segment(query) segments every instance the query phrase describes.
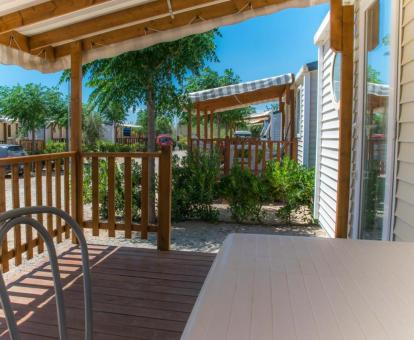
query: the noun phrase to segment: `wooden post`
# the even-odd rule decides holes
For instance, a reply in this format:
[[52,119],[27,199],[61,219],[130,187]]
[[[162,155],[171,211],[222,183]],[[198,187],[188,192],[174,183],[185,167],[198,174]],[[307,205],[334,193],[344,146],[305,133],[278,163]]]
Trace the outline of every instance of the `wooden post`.
[[[81,121],[82,111],[82,47],[80,42],[76,42],[71,44],[71,108],[70,131],[71,135],[70,144],[71,151],[76,151],[76,155],[72,160],[71,182],[72,188],[71,192],[72,196],[72,217],[82,226],[83,213],[82,186],[83,182],[82,175],[81,153],[82,137]],[[73,237],[72,241],[76,241]]]
[[351,158],[352,120],[353,98],[353,80],[354,22],[354,6],[342,6],[342,50],[340,99],[339,118],[339,150],[338,173],[337,202],[336,200],[336,221],[335,236],[338,238],[347,238],[349,201],[350,178]]
[[170,250],[171,236],[171,205],[172,183],[172,146],[162,146],[162,153],[159,159],[159,192],[158,215],[158,223],[159,221],[157,246],[159,250],[167,251]]
[[207,137],[208,139],[208,112],[206,109],[204,112],[204,139],[203,137],[204,141],[204,145],[206,142]]
[[285,110],[282,96],[280,96],[279,99],[279,110],[281,113],[281,119],[282,123],[281,132],[281,138],[283,141],[285,134]]
[[199,141],[200,139],[201,131],[200,126],[201,122],[200,111],[199,107],[197,107],[196,116],[196,121],[197,127],[196,126],[197,137]]
[[[214,113],[213,109],[210,113],[210,139],[213,140],[214,136]],[[211,143],[212,145],[212,140]]]
[[290,158],[293,160],[297,159],[296,158],[296,151],[295,147],[296,133],[295,129],[296,125],[295,118],[295,110],[294,95],[293,91],[288,88],[287,89],[287,103],[289,111],[289,116],[290,134],[289,139],[291,143],[290,154]]
[[188,135],[187,138],[188,150],[191,150],[192,148],[192,110],[190,107],[188,110],[188,118],[187,135]]
[[225,147],[224,158],[224,174],[227,175],[229,174],[230,168],[230,159],[231,155],[230,144],[230,140],[228,136],[225,137],[225,142],[224,149]]

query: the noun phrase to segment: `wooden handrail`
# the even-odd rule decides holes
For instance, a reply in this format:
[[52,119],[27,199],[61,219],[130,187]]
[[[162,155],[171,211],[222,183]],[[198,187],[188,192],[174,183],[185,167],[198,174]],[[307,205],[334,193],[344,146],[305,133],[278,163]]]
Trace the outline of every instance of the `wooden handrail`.
[[51,161],[64,158],[72,157],[76,155],[76,152],[64,152],[60,153],[55,153],[36,155],[22,156],[14,157],[0,158],[0,166],[19,164],[23,164],[35,162],[40,161]]

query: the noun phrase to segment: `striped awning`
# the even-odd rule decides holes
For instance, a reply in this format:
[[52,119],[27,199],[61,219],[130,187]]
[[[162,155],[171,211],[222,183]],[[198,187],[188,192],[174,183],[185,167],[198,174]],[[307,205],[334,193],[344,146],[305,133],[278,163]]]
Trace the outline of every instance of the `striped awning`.
[[288,85],[293,83],[294,79],[294,75],[290,73],[286,74],[259,80],[252,81],[216,88],[195,92],[190,93],[189,97],[192,103],[197,103],[221,98],[238,95],[279,86]]
[[384,97],[389,96],[390,90],[389,85],[379,84],[372,83],[368,83],[368,94],[377,96]]

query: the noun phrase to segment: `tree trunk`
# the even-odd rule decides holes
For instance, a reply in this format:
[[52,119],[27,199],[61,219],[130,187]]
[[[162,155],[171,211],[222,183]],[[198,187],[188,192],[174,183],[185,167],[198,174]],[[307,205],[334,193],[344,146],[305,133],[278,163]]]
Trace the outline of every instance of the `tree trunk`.
[[31,145],[32,143],[32,149],[31,147],[32,151],[32,154],[35,150],[35,129],[33,129],[32,132],[32,141]]
[[117,125],[114,121],[113,123],[114,127],[114,142],[117,143]]
[[[154,93],[154,89],[152,85],[153,84],[149,84],[147,90],[147,152],[155,152],[155,129],[156,115]],[[149,177],[150,181],[149,186],[149,200],[148,204],[149,210],[149,223],[155,223],[155,193],[154,189],[155,173],[155,165],[154,158],[150,158],[149,165]]]

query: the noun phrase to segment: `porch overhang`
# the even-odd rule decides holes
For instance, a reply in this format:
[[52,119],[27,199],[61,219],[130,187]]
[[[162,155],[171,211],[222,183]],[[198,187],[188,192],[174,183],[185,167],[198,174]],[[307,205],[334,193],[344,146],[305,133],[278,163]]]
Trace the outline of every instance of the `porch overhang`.
[[290,73],[281,75],[264,79],[247,82],[226,86],[206,90],[190,93],[189,97],[194,106],[201,111],[219,112],[248,106],[271,101],[282,97],[287,88],[294,82],[294,75]]
[[71,64],[70,56],[72,43],[77,42],[82,46],[82,62],[87,63],[99,59],[112,57],[130,51],[142,49],[158,43],[171,41],[191,35],[208,31],[218,27],[237,23],[253,17],[274,13],[286,8],[311,6],[324,2],[324,0],[270,0],[266,1],[224,0],[134,0],[118,1],[114,0],[76,1],[18,0],[20,1],[7,1],[0,5],[0,63],[18,65],[28,69],[35,69],[45,73],[58,71],[70,68]]

